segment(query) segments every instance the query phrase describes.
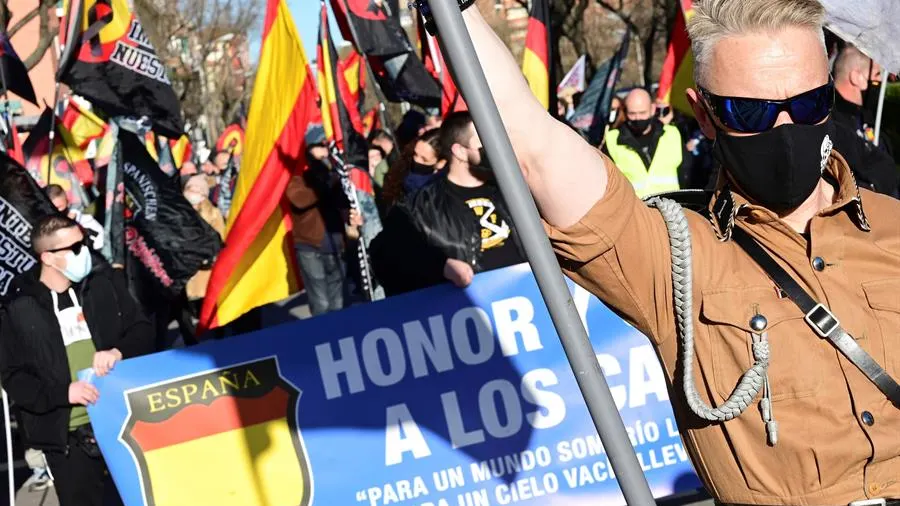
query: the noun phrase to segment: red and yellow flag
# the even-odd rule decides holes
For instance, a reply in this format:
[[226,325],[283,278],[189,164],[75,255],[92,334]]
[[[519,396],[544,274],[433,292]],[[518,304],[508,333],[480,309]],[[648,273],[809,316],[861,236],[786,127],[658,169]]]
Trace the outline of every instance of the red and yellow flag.
[[349,108],[356,104],[348,104],[349,87],[340,71],[338,56],[330,35],[326,5],[322,1],[321,8],[319,35],[317,50],[317,74],[322,123],[327,141],[334,141],[337,146],[345,155],[345,159],[351,163],[365,157],[367,146],[362,134],[362,124],[358,114],[356,123],[352,119]]
[[179,169],[183,166],[184,162],[190,159],[192,152],[192,146],[188,136],[186,134],[177,139],[172,139],[168,140],[174,166]]
[[228,152],[235,156],[241,156],[243,150],[245,133],[239,124],[231,124],[225,129],[216,142],[216,152]]
[[549,0],[533,0],[526,37],[523,64],[523,72],[533,93],[545,108],[549,109],[551,100],[550,93],[550,62],[549,25],[550,21],[549,6]]
[[680,0],[681,8],[677,10],[671,37],[659,81],[658,100],[669,104],[683,113],[693,117],[694,113],[687,100],[685,92],[693,83],[693,59],[690,42],[686,28],[686,20],[690,18],[693,13],[691,0]]
[[316,114],[316,91],[312,75],[296,28],[285,0],[268,0],[259,61],[253,96],[250,106],[241,170],[238,177],[227,224],[225,245],[214,265],[201,312],[199,332],[229,323],[253,308],[283,299],[298,290],[301,286],[295,261],[290,225],[289,209],[283,196],[291,175],[305,164],[304,134],[310,121]]
[[91,141],[102,138],[109,128],[108,124],[91,111],[79,105],[74,99],[70,97],[68,104],[60,119],[61,126],[70,134],[72,143],[82,149],[86,149]]
[[350,54],[338,63],[338,68],[339,86],[344,102],[346,106],[348,115],[353,128],[360,132],[363,130],[362,119],[360,112],[366,82],[365,79],[366,74],[365,67],[362,56],[353,49]]

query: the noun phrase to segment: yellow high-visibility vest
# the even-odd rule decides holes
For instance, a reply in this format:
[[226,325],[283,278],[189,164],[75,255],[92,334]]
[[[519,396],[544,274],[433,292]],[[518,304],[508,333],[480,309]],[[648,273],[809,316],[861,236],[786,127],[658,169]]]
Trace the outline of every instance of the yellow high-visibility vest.
[[640,198],[655,194],[679,189],[678,169],[682,162],[683,148],[680,133],[676,127],[665,124],[648,171],[642,156],[630,146],[619,144],[620,129],[614,129],[607,132],[605,144],[611,158],[619,169],[631,183]]

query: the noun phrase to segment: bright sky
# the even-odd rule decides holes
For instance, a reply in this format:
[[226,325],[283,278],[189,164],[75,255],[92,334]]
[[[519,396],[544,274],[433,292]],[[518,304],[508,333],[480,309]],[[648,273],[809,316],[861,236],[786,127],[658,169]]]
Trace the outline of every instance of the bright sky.
[[[302,39],[307,58],[311,61],[315,58],[316,40],[318,35],[320,4],[319,0],[286,0],[290,9],[295,23]],[[251,61],[256,62],[259,56],[261,33],[255,33],[250,48]],[[336,44],[340,45],[343,40],[331,14],[329,4],[330,31]]]

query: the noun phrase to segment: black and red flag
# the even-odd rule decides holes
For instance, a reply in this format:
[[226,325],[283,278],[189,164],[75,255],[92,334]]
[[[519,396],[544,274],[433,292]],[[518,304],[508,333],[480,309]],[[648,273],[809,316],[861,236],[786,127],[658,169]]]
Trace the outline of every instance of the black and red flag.
[[426,31],[424,19],[418,15],[418,29],[417,33],[421,57],[425,67],[440,84],[441,90],[441,115],[445,116],[452,112],[467,110],[467,106],[459,91],[443,56],[437,39]]
[[386,100],[393,102],[407,102],[426,108],[440,107],[441,90],[437,82],[429,73],[422,62],[415,54],[414,50],[400,24],[397,3],[390,0],[331,0],[337,22],[345,39],[353,41],[357,49],[367,60],[377,84]]
[[140,22],[130,10],[126,0],[70,0],[67,18],[66,47],[61,57],[56,79],[67,84],[77,94],[86,98],[98,108],[112,116],[150,117],[155,132],[169,138],[179,138],[183,133],[183,121],[178,99],[167,76],[164,63],[159,59]]
[[527,30],[522,70],[533,93],[543,106],[555,114],[555,110],[549,109],[555,95],[551,97],[550,75],[552,67],[550,52],[550,19],[549,0],[533,0]]
[[32,103],[37,105],[35,93],[26,68],[24,64],[15,51],[6,33],[0,33],[0,65],[2,65],[0,77],[2,77],[0,92],[10,91],[22,98]]
[[343,153],[345,160],[352,164],[364,164],[367,156],[367,144],[361,132],[362,126],[360,120],[355,127],[346,104],[347,86],[345,82],[342,87],[341,81],[345,81],[338,71],[338,56],[330,35],[327,16],[327,8],[323,0],[321,7],[319,35],[317,49],[317,76],[323,127],[327,139],[334,142]]
[[343,38],[350,41],[354,41],[358,51],[367,55],[393,55],[406,52],[411,50],[408,40],[390,3],[383,0],[331,0],[332,9]]

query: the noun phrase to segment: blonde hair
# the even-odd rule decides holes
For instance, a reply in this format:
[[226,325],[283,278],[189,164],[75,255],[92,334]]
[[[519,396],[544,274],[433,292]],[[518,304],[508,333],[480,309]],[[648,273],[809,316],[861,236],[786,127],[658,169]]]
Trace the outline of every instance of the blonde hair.
[[824,54],[825,50],[824,33],[822,29],[825,17],[825,10],[818,0],[696,0],[693,4],[693,15],[686,25],[691,41],[694,60],[694,81],[701,85],[706,81],[706,74],[714,44],[723,37],[747,33],[774,32],[787,27],[809,28],[818,31]]

